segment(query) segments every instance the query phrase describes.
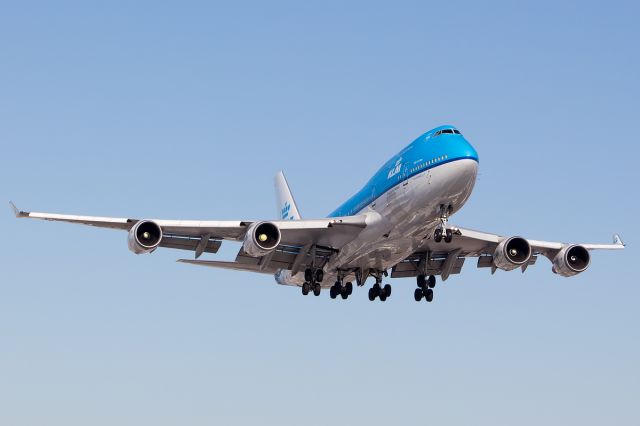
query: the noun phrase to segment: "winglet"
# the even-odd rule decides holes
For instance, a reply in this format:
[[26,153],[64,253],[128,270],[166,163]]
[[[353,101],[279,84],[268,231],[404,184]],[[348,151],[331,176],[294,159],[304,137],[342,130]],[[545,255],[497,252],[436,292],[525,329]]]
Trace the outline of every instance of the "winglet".
[[9,203],[11,207],[16,218],[25,217],[29,216],[27,212],[24,212],[18,209],[15,204],[11,201]]
[[613,239],[613,243],[617,245],[625,246],[625,245],[618,234],[614,234]]

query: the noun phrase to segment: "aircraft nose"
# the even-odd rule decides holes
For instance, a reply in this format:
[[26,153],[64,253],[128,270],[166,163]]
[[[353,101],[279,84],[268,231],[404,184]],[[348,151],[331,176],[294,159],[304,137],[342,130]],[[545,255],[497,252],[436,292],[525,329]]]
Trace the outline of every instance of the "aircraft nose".
[[451,147],[452,153],[458,159],[469,159],[474,160],[477,164],[479,161],[479,159],[477,151],[474,148],[464,137],[460,137],[453,142]]
[[475,160],[477,162],[479,162],[479,159],[478,154],[474,147],[465,139],[464,140],[464,146],[463,151],[465,151],[465,157]]

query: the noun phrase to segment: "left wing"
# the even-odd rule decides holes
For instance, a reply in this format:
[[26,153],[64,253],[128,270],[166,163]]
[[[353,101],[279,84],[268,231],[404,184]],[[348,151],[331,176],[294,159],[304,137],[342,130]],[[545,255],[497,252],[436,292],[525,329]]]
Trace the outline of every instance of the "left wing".
[[[285,220],[261,222],[247,220],[233,221],[166,220],[162,219],[141,220],[133,218],[68,215],[59,214],[21,211],[10,203],[16,217],[66,222],[104,228],[123,230],[129,232],[130,249],[136,253],[144,253],[153,251],[158,247],[193,250],[197,259],[203,252],[217,253],[223,240],[246,242],[252,238],[259,225],[268,224],[279,235],[273,246],[267,250],[247,252],[247,243],[242,246],[235,263],[215,262],[208,265],[226,268],[271,272],[281,267],[287,269],[298,268],[310,261],[309,256],[326,258],[352,240],[366,227],[366,216],[362,215],[324,219],[298,220]],[[149,244],[145,244],[143,237],[149,238]],[[153,238],[157,233],[157,241]],[[253,237],[252,242],[258,242]],[[147,229],[140,228],[148,225]]]
[[496,269],[510,270],[520,268],[524,272],[529,265],[535,264],[539,254],[547,257],[553,264],[553,271],[561,275],[570,276],[585,271],[590,261],[589,250],[622,250],[625,246],[618,235],[614,235],[613,244],[579,244],[530,240],[519,237],[510,237],[462,228],[452,227],[453,237],[451,242],[435,242],[430,235],[421,242],[414,253],[392,268],[392,277],[407,277],[421,275],[441,275],[444,281],[452,274],[459,274],[467,257],[478,257],[478,268],[490,267],[494,273]]

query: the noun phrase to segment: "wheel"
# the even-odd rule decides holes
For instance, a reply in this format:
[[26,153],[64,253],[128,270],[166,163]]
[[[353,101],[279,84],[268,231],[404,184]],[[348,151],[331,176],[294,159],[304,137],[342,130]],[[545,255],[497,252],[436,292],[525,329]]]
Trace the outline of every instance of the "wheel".
[[341,293],[340,294],[343,300],[345,300],[349,297],[349,293],[345,290],[347,289],[343,289]]
[[415,301],[419,302],[422,298],[424,295],[422,289],[418,288],[416,288],[414,292],[414,297]]
[[390,284],[386,284],[384,287],[384,291],[383,294],[385,295],[385,299],[386,298],[390,297],[392,289]]
[[306,296],[309,293],[310,289],[310,284],[307,282],[305,282],[302,286],[302,294]]
[[436,284],[436,277],[432,275],[428,277],[427,284],[430,289],[434,288]]
[[347,296],[351,295],[353,291],[353,286],[351,282],[347,282],[345,286],[345,291],[346,289]]
[[324,274],[322,269],[317,269],[315,272],[315,281],[319,283],[321,283],[323,280]]
[[417,278],[417,286],[420,288],[424,288],[427,282],[425,275],[418,275]]
[[438,228],[434,231],[434,235],[433,238],[436,243],[437,243],[441,242],[442,238],[442,229]]
[[368,297],[370,301],[374,301],[376,297],[373,287],[369,289],[368,293]]
[[304,274],[305,281],[310,282],[312,281],[313,276],[313,272],[310,268],[306,268],[308,269],[305,269]]
[[377,283],[373,285],[372,289],[376,298],[378,296],[381,294],[381,288],[380,284]]
[[331,299],[335,299],[337,297],[338,293],[337,288],[336,286],[332,286],[330,289],[330,297]]
[[452,231],[449,229],[447,229],[445,235],[444,240],[446,243],[450,243],[452,241],[453,235]]
[[383,293],[381,293],[379,296],[380,301],[384,302],[385,300],[386,302],[387,296]]
[[319,296],[321,292],[321,287],[319,283],[316,283],[313,288],[313,292],[315,296]]
[[432,289],[427,289],[427,291],[425,293],[425,298],[427,301],[428,302],[432,302],[434,294]]

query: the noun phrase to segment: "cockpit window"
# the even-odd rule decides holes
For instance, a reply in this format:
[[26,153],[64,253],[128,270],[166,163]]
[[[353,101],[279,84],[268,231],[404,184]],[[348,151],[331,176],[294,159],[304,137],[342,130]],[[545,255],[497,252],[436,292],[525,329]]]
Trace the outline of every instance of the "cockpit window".
[[439,131],[438,131],[432,136],[435,137],[436,137],[442,134],[456,134],[460,135],[461,134],[458,130],[454,129],[444,129]]

